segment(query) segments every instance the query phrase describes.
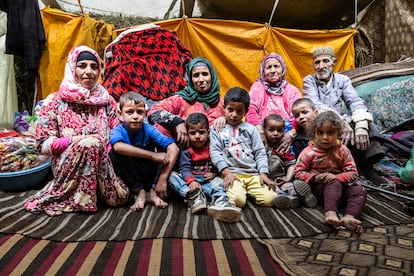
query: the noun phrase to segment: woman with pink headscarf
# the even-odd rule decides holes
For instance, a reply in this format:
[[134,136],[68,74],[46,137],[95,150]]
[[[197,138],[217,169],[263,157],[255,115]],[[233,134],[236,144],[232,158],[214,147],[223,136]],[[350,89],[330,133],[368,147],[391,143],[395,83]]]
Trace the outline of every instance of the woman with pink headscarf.
[[263,121],[266,116],[270,114],[278,114],[284,118],[290,130],[286,132],[281,145],[278,150],[282,152],[288,151],[293,140],[296,136],[297,124],[291,110],[292,105],[294,101],[301,97],[299,90],[294,86],[290,84],[286,81],[286,66],[282,57],[278,54],[274,53],[270,53],[264,57],[260,65],[259,77],[252,85],[249,92],[250,98],[251,99],[249,109],[246,115],[246,121],[256,126],[264,139]]
[[72,212],[76,211],[93,212],[97,210],[98,199],[110,206],[118,206],[124,204],[128,198],[128,188],[115,173],[108,152],[110,129],[116,126],[119,122],[116,102],[98,81],[101,70],[101,63],[99,55],[92,49],[86,46],[80,46],[71,50],[66,62],[64,78],[57,92],[51,94],[45,99],[40,111],[36,127],[36,138],[38,149],[42,154],[51,156],[52,162],[53,182],[49,189],[30,198],[24,205],[25,209],[33,213],[44,212],[50,216],[58,216],[65,212]]

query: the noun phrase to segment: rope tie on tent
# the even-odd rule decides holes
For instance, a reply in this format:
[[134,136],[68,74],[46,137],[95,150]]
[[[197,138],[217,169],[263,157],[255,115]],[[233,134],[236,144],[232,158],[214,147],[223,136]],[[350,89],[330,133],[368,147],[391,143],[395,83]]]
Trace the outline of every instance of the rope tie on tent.
[[83,8],[81,4],[81,0],[77,0],[79,6],[81,11],[82,15],[85,16],[85,13]]

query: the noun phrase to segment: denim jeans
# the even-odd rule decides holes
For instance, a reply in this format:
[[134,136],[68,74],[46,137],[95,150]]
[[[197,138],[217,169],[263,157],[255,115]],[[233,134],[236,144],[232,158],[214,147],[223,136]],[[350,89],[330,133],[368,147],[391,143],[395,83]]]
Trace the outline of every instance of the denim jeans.
[[[223,179],[219,177],[215,177],[212,181],[205,183],[204,176],[200,175],[195,175],[196,181],[198,181],[201,185],[203,193],[214,202],[218,197],[223,196],[227,200],[227,196],[223,184]],[[189,190],[188,186],[182,177],[180,173],[176,172],[171,172],[168,182],[171,189],[183,197],[186,197]]]

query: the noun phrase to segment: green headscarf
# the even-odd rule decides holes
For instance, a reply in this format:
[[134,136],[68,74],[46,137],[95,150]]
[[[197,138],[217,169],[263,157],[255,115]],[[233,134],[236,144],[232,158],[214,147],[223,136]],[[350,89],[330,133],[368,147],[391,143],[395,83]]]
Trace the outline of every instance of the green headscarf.
[[[196,57],[187,64],[186,69],[186,74],[188,78],[186,87],[182,90],[178,91],[177,94],[190,103],[193,103],[197,101],[208,105],[209,106],[215,106],[219,102],[220,98],[220,86],[218,82],[218,78],[216,73],[214,69],[209,61],[201,57]],[[208,93],[202,94],[198,93],[195,89],[192,80],[191,76],[192,74],[192,70],[194,66],[197,62],[201,62],[206,63],[208,67],[211,75],[211,85]]]

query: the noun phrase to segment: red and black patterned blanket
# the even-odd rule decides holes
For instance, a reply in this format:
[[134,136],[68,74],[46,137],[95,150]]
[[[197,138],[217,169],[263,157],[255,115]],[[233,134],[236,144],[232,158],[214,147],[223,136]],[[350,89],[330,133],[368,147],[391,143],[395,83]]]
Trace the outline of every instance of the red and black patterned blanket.
[[120,34],[118,38],[106,47],[105,52],[105,67],[103,79],[103,85],[116,100],[124,93],[130,91],[135,91],[148,98],[154,100],[161,100],[184,88],[186,82],[184,77],[185,65],[192,59],[192,55],[188,47],[181,42],[175,32],[157,26],[135,31],[128,30]]

